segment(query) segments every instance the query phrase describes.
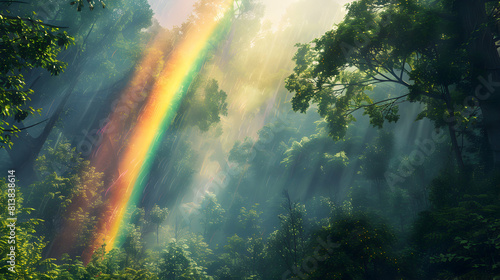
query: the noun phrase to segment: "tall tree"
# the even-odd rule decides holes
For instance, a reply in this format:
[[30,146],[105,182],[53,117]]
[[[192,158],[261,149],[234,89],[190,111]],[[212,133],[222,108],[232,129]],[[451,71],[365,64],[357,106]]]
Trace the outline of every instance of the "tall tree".
[[201,210],[200,208],[201,216],[201,224],[203,227],[203,233],[205,240],[207,240],[209,245],[214,233],[220,228],[224,221],[224,215],[225,211],[222,207],[218,202],[215,194],[211,193],[207,193],[204,197],[201,203]]
[[173,242],[172,241],[163,252],[161,257],[161,261],[159,267],[160,271],[157,278],[164,280],[175,279],[197,280],[206,279],[212,279],[207,277],[205,271],[200,267],[197,264],[190,256],[190,252],[185,250],[185,247],[182,246]]
[[0,44],[0,140],[0,148],[12,146],[11,138],[19,133],[20,129],[12,123],[22,121],[37,111],[33,108],[26,106],[33,91],[30,85],[26,85],[25,76],[26,72],[35,68],[41,68],[46,70],[53,76],[60,74],[68,65],[57,58],[61,50],[67,49],[75,40],[64,31],[59,31],[59,26],[51,25],[30,17],[26,17],[11,14],[7,6],[18,1],[1,1],[0,6],[0,36],[2,40]]
[[[486,16],[486,10],[494,11],[499,4],[494,1],[474,1],[470,0],[452,1],[384,0],[360,0],[349,4],[346,18],[333,29],[311,43],[300,45],[294,58],[296,65],[294,72],[286,81],[286,88],[295,94],[291,102],[295,111],[305,112],[311,102],[318,104],[318,113],[328,121],[330,135],[335,139],[342,139],[349,124],[355,120],[352,113],[362,108],[373,126],[381,127],[385,121],[394,122],[399,119],[398,104],[405,101],[422,103],[424,108],[416,119],[429,118],[438,127],[447,127],[458,166],[464,168],[461,152],[457,139],[457,132],[470,128],[475,121],[482,120],[482,124],[486,129],[495,158],[495,165],[500,166],[500,94],[494,90],[500,80],[500,59],[496,50],[494,37],[497,31],[493,29],[496,19],[492,16]],[[401,91],[391,91],[383,98],[376,98],[368,93],[376,84],[393,83],[400,86]],[[481,109],[481,115],[472,108],[478,103]]]
[[284,195],[284,200],[281,206],[285,213],[279,215],[280,223],[280,229],[279,229],[272,233],[268,241],[269,247],[273,252],[282,268],[287,269],[290,271],[295,271],[297,267],[299,267],[303,260],[306,250],[307,235],[305,234],[304,223],[304,217],[306,213],[305,206],[299,203],[291,201],[289,194],[285,190]]
[[159,243],[159,229],[160,225],[164,222],[167,217],[169,212],[167,208],[161,208],[157,205],[155,204],[150,213],[150,217],[151,223],[153,223],[156,227],[156,232],[157,246]]

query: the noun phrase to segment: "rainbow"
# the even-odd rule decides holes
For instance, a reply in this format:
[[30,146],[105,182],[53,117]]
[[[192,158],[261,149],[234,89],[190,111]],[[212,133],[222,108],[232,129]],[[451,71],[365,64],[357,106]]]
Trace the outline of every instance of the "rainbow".
[[[117,107],[120,108],[120,104],[127,105],[130,111],[139,110],[137,119],[131,122],[128,115],[121,110],[115,110],[111,115],[107,124],[103,130],[109,146],[121,148],[118,152],[115,148],[107,148],[101,145],[91,160],[91,164],[95,167],[97,171],[112,172],[116,179],[107,186],[105,195],[106,209],[99,218],[91,245],[84,251],[83,256],[84,263],[88,263],[94,251],[105,243],[106,252],[112,248],[121,246],[122,240],[118,237],[128,222],[127,211],[137,204],[142,194],[149,171],[160,142],[164,134],[168,129],[190,84],[203,65],[209,51],[223,39],[228,31],[234,11],[233,6],[233,0],[212,1],[207,5],[198,5],[196,19],[204,22],[192,24],[170,52],[165,62],[160,64],[157,50],[167,47],[164,39],[159,35],[145,54],[127,89],[122,95]],[[160,65],[162,69],[155,79],[151,81],[151,71]],[[140,109],[129,106],[134,99],[145,102]],[[109,170],[110,160],[113,156],[117,159],[114,170]],[[66,226],[67,230],[75,230],[77,223]],[[85,205],[80,204],[73,207],[81,210]],[[148,95],[143,94],[147,88]]]

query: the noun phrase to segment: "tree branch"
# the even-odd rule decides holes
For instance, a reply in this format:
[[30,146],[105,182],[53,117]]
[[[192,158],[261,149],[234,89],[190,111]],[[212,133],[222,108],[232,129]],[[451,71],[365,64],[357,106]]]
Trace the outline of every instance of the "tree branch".
[[82,46],[84,46],[91,33],[92,32],[96,22],[98,18],[96,17],[89,31],[84,40],[82,44]]
[[390,98],[383,100],[370,104],[364,105],[360,105],[356,108],[352,110],[351,110],[344,114],[344,116],[346,116],[353,113],[354,112],[362,108],[370,107],[381,103],[390,101],[394,100],[395,101],[399,99],[403,98],[409,95],[410,94],[406,94],[398,97]]
[[399,79],[402,80],[402,79],[404,72],[406,64],[406,59],[403,60],[403,64],[402,66],[400,75]]
[[338,86],[345,86],[343,87],[352,86],[367,86],[371,84],[376,84],[386,82],[393,82],[392,80],[388,81],[390,80],[372,79],[374,80],[361,81],[363,82],[355,83],[350,83],[342,84],[344,83],[332,84],[326,84],[322,85],[322,88],[332,88]]
[[436,94],[429,93],[423,92],[417,94],[421,94],[428,97],[440,100],[443,100],[444,102],[444,98],[443,97]]
[[24,93],[28,93],[29,91],[30,90],[25,90],[9,89],[3,89],[2,92],[17,92],[22,93],[20,92]]
[[23,128],[13,129],[6,129],[2,131],[6,132],[18,132],[35,126],[47,121],[49,119],[46,119],[37,123]]
[[[386,79],[388,81],[395,81],[393,80],[392,80],[383,74],[378,70],[377,69],[372,63],[367,61],[366,64],[370,66],[371,70],[375,72]],[[378,62],[375,57],[372,58],[373,60]]]
[[36,24],[45,26],[55,28],[64,29],[69,27],[67,27],[58,26],[54,25],[45,23],[29,18],[24,18],[17,16],[12,16],[1,14],[0,15],[0,16],[9,19],[17,19],[19,20],[31,22],[32,24]]

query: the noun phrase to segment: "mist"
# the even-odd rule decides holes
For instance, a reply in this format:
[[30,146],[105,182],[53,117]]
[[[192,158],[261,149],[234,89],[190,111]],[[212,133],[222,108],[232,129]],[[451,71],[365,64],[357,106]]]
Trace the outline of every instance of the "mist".
[[[17,275],[10,274],[6,265],[0,273],[21,279],[33,271],[36,279],[80,279],[491,279],[499,275],[498,167],[494,111],[486,107],[496,94],[483,100],[477,89],[488,90],[495,75],[477,71],[477,59],[467,47],[473,36],[466,41],[456,20],[444,23],[441,14],[465,12],[440,4],[335,0],[191,0],[112,0],[100,1],[0,3],[1,15],[14,14],[21,18],[3,17],[12,28],[16,19],[39,29],[1,31],[14,41],[5,48],[2,92],[20,94],[18,99],[6,97],[2,110],[0,168],[10,174],[2,184],[1,200],[17,211],[0,210],[2,221],[15,216],[18,222],[17,248],[0,247],[3,256],[15,250]],[[11,231],[5,222],[0,230],[6,237]],[[8,193],[14,178],[17,195]],[[481,9],[496,11],[492,3]],[[499,19],[492,11],[489,23]],[[38,51],[27,48],[39,43]]]

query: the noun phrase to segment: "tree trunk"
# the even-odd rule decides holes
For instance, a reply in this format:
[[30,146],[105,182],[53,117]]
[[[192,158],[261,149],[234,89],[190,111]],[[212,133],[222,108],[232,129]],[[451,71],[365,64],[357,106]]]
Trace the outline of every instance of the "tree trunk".
[[473,93],[479,101],[479,105],[481,109],[483,117],[483,123],[487,133],[490,146],[493,153],[494,164],[496,169],[500,169],[500,57],[494,42],[492,29],[488,24],[488,20],[485,8],[486,0],[456,0],[454,8],[456,11],[462,30],[463,37],[462,39],[468,46],[468,51],[473,69],[473,75],[472,79]]
[[461,172],[465,171],[464,161],[463,163],[462,153],[457,140],[455,128],[456,122],[455,124],[455,114],[456,116],[454,109],[452,105],[451,96],[448,86],[445,86],[445,100],[446,106],[450,115],[450,119],[454,121],[452,122],[448,122],[447,124],[449,131],[453,151],[454,151],[458,167]]
[[27,131],[23,131],[20,133],[18,138],[13,139],[13,145],[12,149],[6,149],[12,161],[13,167],[18,170],[20,175],[24,180],[24,184],[30,184],[34,179],[34,163],[49,135],[63,111],[65,105],[72,93],[78,79],[76,77],[74,81],[70,86],[56,109],[45,126],[43,132],[36,138],[32,137]]

